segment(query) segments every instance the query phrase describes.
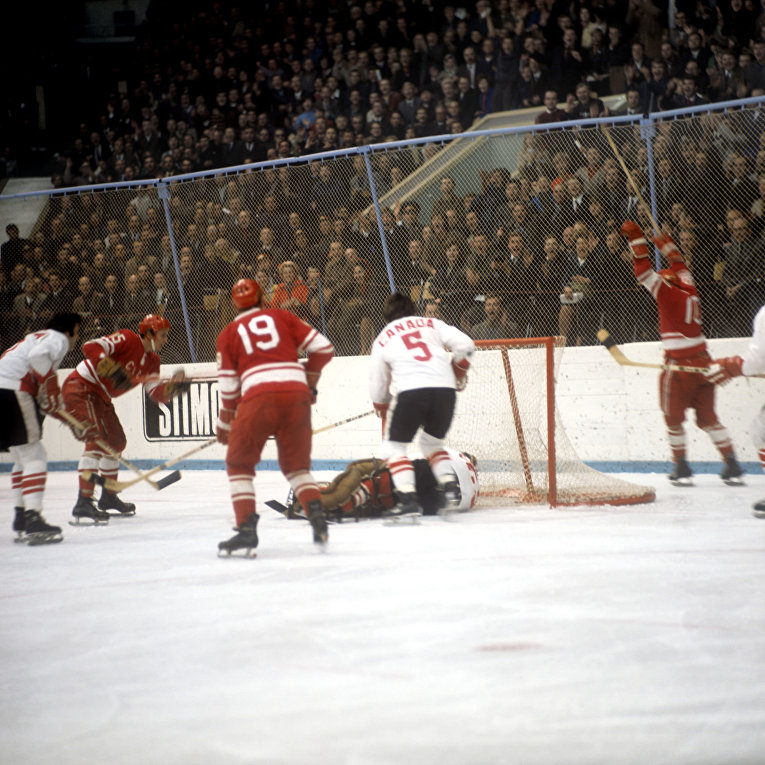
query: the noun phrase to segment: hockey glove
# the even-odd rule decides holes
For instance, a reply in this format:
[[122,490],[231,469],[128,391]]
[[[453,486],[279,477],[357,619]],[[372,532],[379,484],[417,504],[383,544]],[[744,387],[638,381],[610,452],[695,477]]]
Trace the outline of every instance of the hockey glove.
[[317,386],[321,373],[314,371],[306,371],[306,376],[307,382],[311,396],[311,404],[315,404],[317,400]]
[[620,233],[628,239],[630,248],[635,259],[649,257],[648,247],[642,231],[638,225],[632,221],[626,221],[621,225]]
[[454,373],[456,390],[459,392],[463,391],[466,387],[467,383],[467,374],[470,364],[469,360],[466,358],[459,361],[452,361],[452,366]]
[[82,422],[76,424],[68,420],[63,420],[69,425],[75,438],[80,441],[85,442],[94,441],[100,437],[100,431],[96,424],[87,422]]
[[189,390],[191,385],[191,381],[187,380],[183,370],[179,370],[172,376],[170,380],[164,383],[161,394],[164,401],[169,401]]
[[236,414],[236,410],[232,409],[222,408],[219,412],[216,428],[216,436],[219,442],[223,444],[228,444],[229,437],[231,429],[231,424]]
[[120,363],[107,356],[99,360],[96,366],[96,371],[99,376],[110,381],[115,390],[125,391],[130,390],[133,386],[132,380],[127,372]]
[[37,400],[39,408],[45,415],[52,415],[62,406],[61,393],[55,371],[43,380],[38,389]]
[[715,360],[705,373],[706,379],[710,382],[717,385],[724,385],[734,377],[742,376],[742,369],[743,359],[739,356],[734,356]]

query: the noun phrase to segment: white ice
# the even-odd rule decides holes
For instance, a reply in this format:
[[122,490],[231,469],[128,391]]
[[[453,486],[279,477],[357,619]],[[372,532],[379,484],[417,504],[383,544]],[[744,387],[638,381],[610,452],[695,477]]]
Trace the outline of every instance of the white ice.
[[[389,527],[376,520],[332,526],[328,553],[315,550],[308,525],[262,507],[258,558],[217,559],[217,543],[233,533],[225,473],[188,471],[180,482],[158,493],[144,487],[124,494],[139,505],[136,517],[113,519],[108,527],[72,528],[67,523],[76,490],[74,473],[51,473],[46,498],[46,517],[64,528],[64,543],[34,548],[12,543],[8,474],[4,475],[5,542],[0,541],[0,727],[0,763],[15,764],[216,765],[255,763],[266,765],[489,765],[667,763],[746,765],[765,762],[765,522],[751,517],[751,503],[765,496],[765,477],[750,476],[744,488],[725,488],[716,475],[699,475],[694,488],[672,488],[661,474],[630,477],[658,487],[657,503],[635,507],[555,510],[529,507],[481,510],[447,521],[427,517],[420,526]],[[286,483],[275,473],[260,473],[257,480],[258,500],[286,498]]]

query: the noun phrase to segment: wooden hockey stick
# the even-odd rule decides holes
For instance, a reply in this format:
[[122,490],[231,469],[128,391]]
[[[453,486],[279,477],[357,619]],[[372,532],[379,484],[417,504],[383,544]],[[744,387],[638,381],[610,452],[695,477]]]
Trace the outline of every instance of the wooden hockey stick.
[[605,329],[601,329],[597,333],[598,340],[602,343],[616,361],[623,366],[631,366],[658,369],[670,369],[674,371],[687,372],[703,374],[709,371],[706,367],[689,366],[683,365],[650,363],[634,361],[626,357]]
[[[106,479],[104,483],[105,487],[111,491],[120,492],[142,481],[148,481],[149,477],[157,473],[167,469],[187,459],[193,455],[217,442],[217,438],[213,437],[182,454],[171,459],[128,481],[120,482]],[[180,471],[173,471],[175,472],[157,482],[157,486],[161,489],[180,479]],[[177,472],[178,478],[171,479]]]
[[[113,449],[110,445],[101,439],[94,439],[94,441],[100,449],[140,476],[146,475],[139,468],[128,461],[118,452]],[[60,417],[74,427],[80,430],[84,430],[88,427],[79,421],[65,409],[61,408],[55,413]],[[111,479],[105,479],[97,473],[86,469],[82,474],[85,479],[105,487],[105,482]],[[166,480],[172,476],[167,477],[161,482],[147,481],[152,487],[158,490],[181,479],[178,472],[177,477],[173,475],[171,480]]]
[[622,157],[611,135],[610,130],[605,124],[600,126],[615,156],[626,176],[630,184],[634,190],[639,202],[646,210],[656,233],[660,233],[661,230],[657,222],[654,218],[650,207],[643,198],[637,185],[632,175]]
[[314,435],[346,424],[368,416],[374,414],[374,409],[360,414],[352,416],[338,422],[315,429],[312,432]]

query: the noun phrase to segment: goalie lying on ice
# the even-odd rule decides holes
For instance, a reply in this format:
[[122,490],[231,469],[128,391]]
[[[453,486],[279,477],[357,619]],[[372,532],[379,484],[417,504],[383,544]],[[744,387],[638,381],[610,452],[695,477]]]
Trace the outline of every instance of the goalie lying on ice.
[[[384,511],[393,507],[395,503],[389,469],[383,460],[371,458],[352,462],[328,484],[320,488],[321,500],[329,518],[336,520],[381,517]],[[479,495],[479,486],[475,457],[447,448],[451,466],[459,481],[461,493],[461,501],[456,510],[463,513],[473,508]],[[425,515],[435,515],[444,505],[444,499],[427,459],[417,459],[413,461],[417,497]],[[289,517],[302,517],[302,507],[290,497],[288,511]]]

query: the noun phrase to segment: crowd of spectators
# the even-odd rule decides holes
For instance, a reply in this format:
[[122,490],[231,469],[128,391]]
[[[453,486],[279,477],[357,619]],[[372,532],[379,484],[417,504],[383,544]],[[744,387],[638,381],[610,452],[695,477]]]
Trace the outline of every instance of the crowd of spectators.
[[[662,5],[646,0],[577,2],[480,0],[467,9],[428,0],[402,3],[368,0],[360,5],[330,2],[318,12],[313,3],[280,3],[271,18],[248,18],[241,6],[218,4],[167,20],[154,13],[141,30],[138,45],[92,123],[85,121],[61,153],[53,180],[55,188],[172,177],[202,171],[209,174],[172,195],[170,213],[180,272],[155,187],[55,196],[29,240],[11,223],[0,256],[0,292],[3,347],[42,325],[52,311],[73,308],[86,315],[85,337],[132,325],[145,313],[161,310],[180,322],[182,289],[204,359],[216,328],[198,323],[205,310],[225,320],[225,296],[234,280],[246,274],[258,280],[269,304],[289,308],[328,332],[341,353],[364,353],[381,325],[381,301],[393,282],[430,311],[482,338],[563,334],[570,343],[593,342],[597,326],[606,320],[619,340],[653,339],[656,331],[652,303],[638,290],[617,228],[626,217],[638,217],[650,229],[650,220],[619,166],[599,139],[570,144],[565,132],[529,135],[516,168],[485,168],[475,178],[442,176],[439,196],[426,212],[415,199],[382,211],[383,238],[378,230],[363,156],[215,176],[217,169],[362,145],[462,132],[490,112],[539,106],[538,125],[609,114],[602,97],[625,91],[625,106],[616,113],[637,114],[765,93],[765,21],[745,3],[679,2],[671,21]],[[703,128],[660,136],[654,153],[662,183],[661,220],[688,246],[710,311],[721,310],[717,334],[738,334],[725,302],[750,310],[761,301],[758,278],[765,265],[760,233],[765,191],[760,112],[751,112],[747,126],[732,117],[709,117]],[[391,188],[438,149],[435,145],[373,154],[373,177],[378,196]],[[644,191],[647,180],[644,151],[631,133],[619,141]],[[711,180],[732,185],[725,205],[703,192]],[[181,360],[189,354],[178,331],[167,360]],[[736,220],[748,226],[742,256]],[[738,265],[714,270],[735,252]]]

